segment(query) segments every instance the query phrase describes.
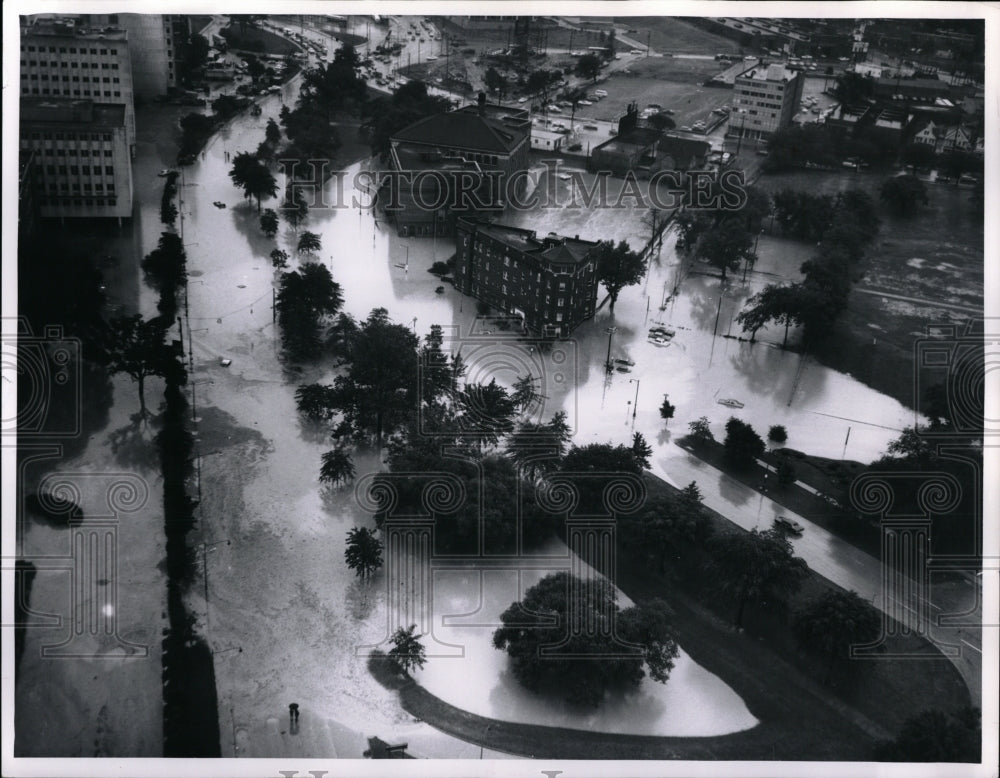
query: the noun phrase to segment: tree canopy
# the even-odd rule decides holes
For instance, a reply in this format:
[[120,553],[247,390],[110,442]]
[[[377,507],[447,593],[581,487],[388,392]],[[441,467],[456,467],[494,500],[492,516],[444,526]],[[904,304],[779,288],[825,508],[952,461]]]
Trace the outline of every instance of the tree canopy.
[[[534,692],[559,699],[575,706],[595,708],[610,694],[624,693],[637,688],[647,673],[652,680],[663,683],[667,681],[678,651],[671,625],[671,611],[663,601],[655,600],[620,611],[612,585],[583,586],[583,582],[561,571],[547,576],[527,591],[521,601],[513,604],[500,615],[503,626],[494,631],[493,646],[508,653],[512,673],[522,685]],[[556,645],[564,656],[545,656],[543,647]],[[570,622],[595,626],[592,630],[570,631]]]
[[817,598],[810,601],[797,613],[794,622],[794,633],[802,646],[828,655],[827,681],[836,660],[848,660],[850,645],[872,642],[879,637],[882,620],[881,614],[869,603],[852,591],[846,592],[829,589]]
[[229,177],[237,187],[243,190],[245,199],[253,198],[257,199],[258,213],[261,209],[261,200],[265,197],[275,197],[278,191],[277,182],[265,163],[255,154],[248,152],[240,152],[233,159],[233,165],[229,173]]
[[598,279],[606,288],[610,297],[609,311],[613,312],[618,296],[624,287],[637,284],[641,281],[646,269],[646,263],[640,253],[631,250],[626,241],[621,241],[616,245],[611,241],[602,241],[598,248],[597,269]]
[[738,628],[742,628],[745,607],[750,602],[762,603],[780,601],[784,596],[796,592],[808,570],[804,560],[794,556],[790,542],[783,534],[774,530],[759,531],[755,528],[749,532],[736,532],[717,535],[712,544],[709,564],[721,593],[735,601],[737,606],[733,624]]
[[324,265],[316,263],[305,263],[299,269],[282,275],[276,305],[283,346],[287,354],[293,359],[316,359],[320,354],[322,349],[325,319],[337,313],[343,302],[340,286],[333,279],[329,271]]

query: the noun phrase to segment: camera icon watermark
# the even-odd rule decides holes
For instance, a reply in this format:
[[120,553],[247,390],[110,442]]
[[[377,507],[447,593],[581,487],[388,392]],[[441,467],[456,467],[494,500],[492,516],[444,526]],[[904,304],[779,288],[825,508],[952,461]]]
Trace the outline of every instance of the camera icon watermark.
[[919,427],[921,436],[938,438],[959,435],[1000,435],[1000,418],[987,418],[985,403],[986,376],[1000,367],[1000,320],[994,319],[970,320],[964,327],[950,323],[927,326],[926,336],[915,341],[915,373],[913,407],[917,409],[938,423]]
[[[35,438],[65,438],[79,436],[81,429],[81,381],[80,368],[81,346],[79,339],[66,336],[61,326],[47,325],[39,336],[34,334],[26,318],[4,317],[2,321],[2,370],[5,397],[2,427],[2,435]],[[6,395],[11,386],[16,386],[16,402],[7,402]]]
[[[469,332],[462,333],[457,326],[445,329],[441,351],[460,358],[465,370],[464,383],[468,390],[458,387],[454,398],[462,403],[459,436],[475,438],[492,433],[500,421],[487,393],[474,389],[494,382],[505,390],[516,406],[515,425],[526,425],[529,436],[531,425],[546,424],[556,412],[563,411],[570,433],[577,428],[578,409],[577,400],[578,343],[573,339],[555,340],[526,334],[519,317],[485,316],[476,319]],[[453,429],[441,434],[426,416],[422,402],[418,430],[425,435],[454,435]],[[418,365],[421,387],[430,372],[449,368],[441,364],[433,364],[425,354]]]

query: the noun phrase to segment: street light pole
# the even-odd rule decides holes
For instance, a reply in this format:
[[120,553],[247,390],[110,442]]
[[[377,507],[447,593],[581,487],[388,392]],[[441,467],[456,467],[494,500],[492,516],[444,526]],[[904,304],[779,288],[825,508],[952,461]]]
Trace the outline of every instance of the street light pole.
[[640,381],[640,379],[629,379],[630,382],[634,382],[636,384],[635,397],[633,404],[633,409],[632,416],[634,420],[636,418],[638,397]]

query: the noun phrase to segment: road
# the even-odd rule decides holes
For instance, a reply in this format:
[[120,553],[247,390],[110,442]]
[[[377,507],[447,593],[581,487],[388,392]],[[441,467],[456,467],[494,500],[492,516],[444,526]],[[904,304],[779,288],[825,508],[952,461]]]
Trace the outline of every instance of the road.
[[[884,613],[894,618],[900,618],[900,608],[912,617],[914,610],[884,589],[882,562],[803,517],[793,512],[699,459],[675,444],[672,449],[652,463],[651,471],[679,489],[692,481],[697,483],[705,505],[746,530],[771,528],[775,516],[783,516],[797,521],[806,528],[801,536],[790,538],[796,555],[804,559],[811,569],[844,589],[853,590]],[[932,624],[928,625],[929,635],[941,648],[950,647],[954,649],[949,658],[963,676],[976,705],[981,705],[982,633],[981,629],[982,609],[976,598],[981,591],[975,580],[933,580],[930,602]],[[971,610],[970,616],[961,619],[948,618],[948,614],[963,614]],[[933,623],[941,618],[945,624]]]

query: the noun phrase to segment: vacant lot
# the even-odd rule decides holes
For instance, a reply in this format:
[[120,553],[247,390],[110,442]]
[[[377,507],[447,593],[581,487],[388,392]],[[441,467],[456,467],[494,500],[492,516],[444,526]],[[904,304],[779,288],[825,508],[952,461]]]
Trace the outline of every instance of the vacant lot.
[[671,17],[616,17],[615,21],[619,26],[637,31],[629,36],[645,43],[648,35],[650,46],[654,51],[705,54],[726,53],[736,51],[740,48],[736,42],[710,33],[680,19]]
[[[914,346],[917,339],[925,336],[929,324],[960,324],[983,316],[984,292],[983,218],[970,203],[971,190],[928,183],[929,205],[911,219],[892,218],[879,207],[882,228],[864,263],[864,279],[856,284],[835,334],[817,354],[825,364],[842,371],[912,407],[914,403]],[[757,183],[773,192],[788,186],[801,191],[832,193],[854,187],[862,188],[878,200],[878,187],[888,174],[805,172],[762,176]]]
[[231,25],[227,28],[228,42],[231,47],[237,49],[250,49],[260,51],[256,48],[259,42],[263,44],[263,53],[282,55],[287,55],[299,51],[300,47],[289,40],[266,30],[248,26],[245,29],[238,25]]
[[712,109],[731,104],[732,90],[705,87],[688,82],[678,83],[645,76],[615,74],[599,86],[609,92],[608,96],[592,106],[578,109],[579,115],[589,118],[615,120],[624,114],[629,103],[636,101],[640,110],[651,103],[656,103],[675,112],[672,117],[678,127],[691,124],[700,119],[710,123]]

